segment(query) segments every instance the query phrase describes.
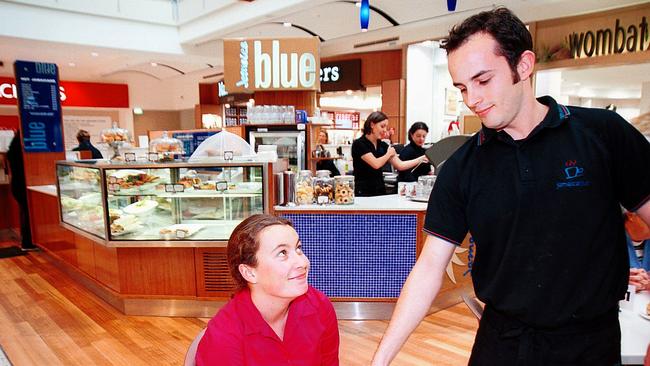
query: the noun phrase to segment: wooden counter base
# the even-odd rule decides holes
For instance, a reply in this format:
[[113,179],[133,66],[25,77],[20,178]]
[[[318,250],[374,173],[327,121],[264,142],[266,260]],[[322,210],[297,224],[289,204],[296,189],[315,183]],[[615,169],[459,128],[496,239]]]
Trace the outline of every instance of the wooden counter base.
[[[225,248],[111,248],[65,228],[58,221],[58,197],[29,189],[33,241],[44,251],[46,258],[71,277],[112,306],[127,315],[179,316],[188,317],[211,317],[227,302],[235,288],[228,272]],[[382,286],[373,283],[366,294],[361,293],[348,297],[338,297],[334,294],[329,294],[335,306],[339,319],[390,319],[401,286],[392,278],[392,289],[389,297],[381,297]],[[467,267],[460,266],[457,261],[451,270],[455,275],[455,280],[446,280],[431,311],[436,311],[461,302],[460,294],[464,292],[472,294],[470,276],[463,275]],[[413,261],[421,250],[424,235],[420,232],[424,214],[415,212],[392,212],[394,214],[410,216],[409,243],[409,261]],[[313,256],[312,263],[314,281],[326,278],[322,271],[328,268],[328,258]],[[463,263],[467,263],[467,251],[457,257]],[[392,277],[391,267],[385,267],[386,273]],[[309,215],[302,217],[303,222],[310,219]],[[362,215],[373,215],[382,214],[366,212]],[[372,293],[376,288],[378,296]]]

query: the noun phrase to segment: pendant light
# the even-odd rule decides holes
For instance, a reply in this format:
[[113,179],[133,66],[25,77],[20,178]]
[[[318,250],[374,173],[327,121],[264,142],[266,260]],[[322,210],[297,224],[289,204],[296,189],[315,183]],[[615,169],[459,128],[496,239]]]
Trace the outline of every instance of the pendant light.
[[447,0],[447,5],[448,11],[455,11],[457,3],[457,0]]
[[360,19],[361,31],[364,32],[368,30],[369,21],[370,13],[369,0],[361,0],[360,13]]

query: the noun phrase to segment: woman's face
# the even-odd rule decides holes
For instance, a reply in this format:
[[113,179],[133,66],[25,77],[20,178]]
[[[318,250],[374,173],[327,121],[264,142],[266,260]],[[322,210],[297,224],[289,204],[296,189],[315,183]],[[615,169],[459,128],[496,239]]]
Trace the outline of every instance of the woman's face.
[[257,266],[251,269],[254,274],[253,286],[258,290],[263,291],[266,295],[271,296],[292,299],[302,295],[307,292],[308,286],[307,280],[310,264],[309,260],[302,251],[302,246],[297,233],[292,227],[285,225],[273,225],[262,230],[259,234],[259,248],[256,254]]
[[418,146],[422,147],[426,139],[427,133],[428,132],[423,129],[417,129],[411,136],[413,142]]
[[328,142],[328,136],[326,132],[324,131],[320,131],[319,134],[318,139],[318,143],[321,144],[327,144]]
[[371,133],[375,138],[379,140],[383,138],[387,135],[388,121],[389,120],[383,120],[383,121],[376,123],[371,123]]

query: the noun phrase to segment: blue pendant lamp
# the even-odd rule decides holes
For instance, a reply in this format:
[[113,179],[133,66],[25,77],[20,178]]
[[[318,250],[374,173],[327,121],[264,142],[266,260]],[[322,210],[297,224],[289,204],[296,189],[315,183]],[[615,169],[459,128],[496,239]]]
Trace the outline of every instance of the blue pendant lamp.
[[360,13],[360,23],[362,31],[367,31],[368,29],[370,13],[369,0],[361,0]]
[[447,5],[448,11],[455,11],[456,9],[457,0],[447,0]]

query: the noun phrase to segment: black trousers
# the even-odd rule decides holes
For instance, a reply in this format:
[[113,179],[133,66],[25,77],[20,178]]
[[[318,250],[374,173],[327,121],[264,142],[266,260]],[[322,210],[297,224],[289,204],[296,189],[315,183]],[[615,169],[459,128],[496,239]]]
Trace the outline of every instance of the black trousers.
[[19,207],[20,228],[21,232],[21,248],[26,249],[34,248],[35,246],[32,241],[28,206],[26,189],[21,190],[20,188],[15,188],[17,189],[12,190],[13,195]]
[[518,366],[538,366],[571,365],[608,366],[621,365],[620,346],[621,337],[618,316],[618,309],[614,309],[595,320],[587,323],[572,325],[555,329],[538,329],[529,327],[514,319],[505,316],[488,307],[486,307],[478,329],[469,364],[473,366],[495,366],[499,365]]

